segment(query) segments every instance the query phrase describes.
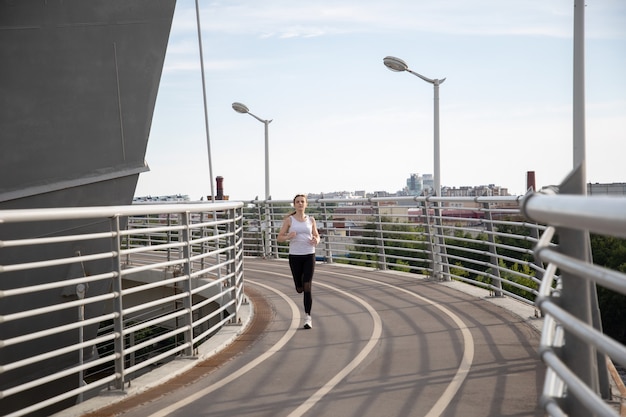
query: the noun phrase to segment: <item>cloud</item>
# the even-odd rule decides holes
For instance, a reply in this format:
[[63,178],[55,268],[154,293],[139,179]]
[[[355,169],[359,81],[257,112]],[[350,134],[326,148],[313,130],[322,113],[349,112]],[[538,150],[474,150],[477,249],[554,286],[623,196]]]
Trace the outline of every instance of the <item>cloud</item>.
[[[333,0],[308,1],[279,0],[262,2],[248,0],[235,2],[213,2],[207,6],[201,5],[202,27],[204,31],[235,35],[254,35],[265,38],[274,37],[285,39],[297,37],[326,36],[349,33],[410,31],[492,36],[505,35],[538,35],[558,37],[571,37],[573,5],[571,0],[559,0],[555,2],[547,2],[540,0],[510,0],[506,2],[495,0],[460,1],[456,0],[417,1],[394,0],[382,2],[373,0],[357,0],[337,2]],[[179,2],[180,16],[185,22],[182,27],[192,31],[195,27],[195,8],[191,2]]]

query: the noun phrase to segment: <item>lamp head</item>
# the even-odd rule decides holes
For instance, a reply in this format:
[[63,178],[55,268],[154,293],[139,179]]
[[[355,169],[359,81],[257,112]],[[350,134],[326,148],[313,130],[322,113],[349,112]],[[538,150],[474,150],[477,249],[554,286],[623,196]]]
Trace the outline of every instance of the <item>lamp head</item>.
[[403,60],[396,57],[390,56],[386,56],[383,60],[384,65],[389,69],[393,71],[400,72],[408,70],[408,66]]
[[238,102],[234,102],[233,104],[232,102],[232,108],[237,112],[245,114],[250,112],[247,106],[243,104]]

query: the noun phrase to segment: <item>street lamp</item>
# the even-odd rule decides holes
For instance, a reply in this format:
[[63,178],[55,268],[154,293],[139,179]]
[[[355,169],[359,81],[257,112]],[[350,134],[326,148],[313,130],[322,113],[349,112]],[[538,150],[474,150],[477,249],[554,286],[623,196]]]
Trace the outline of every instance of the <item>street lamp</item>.
[[248,114],[264,124],[265,126],[265,200],[269,200],[270,196],[269,173],[269,149],[268,130],[268,126],[273,120],[265,120],[258,117],[249,111],[248,107],[244,104],[237,102],[232,103],[232,107],[236,112],[244,114]]
[[393,71],[399,72],[406,71],[416,76],[429,83],[433,84],[434,88],[434,181],[435,195],[441,198],[440,167],[440,150],[439,127],[439,85],[444,82],[446,78],[440,79],[430,79],[420,74],[409,69],[407,64],[401,59],[391,56],[386,56],[383,60],[385,66]]

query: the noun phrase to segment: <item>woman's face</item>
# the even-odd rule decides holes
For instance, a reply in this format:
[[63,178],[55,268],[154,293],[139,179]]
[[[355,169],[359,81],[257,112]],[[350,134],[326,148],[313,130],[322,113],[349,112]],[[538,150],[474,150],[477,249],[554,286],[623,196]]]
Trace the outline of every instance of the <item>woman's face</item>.
[[302,196],[296,196],[294,200],[294,206],[296,209],[300,208],[304,209],[305,207],[306,209],[307,203],[306,197]]

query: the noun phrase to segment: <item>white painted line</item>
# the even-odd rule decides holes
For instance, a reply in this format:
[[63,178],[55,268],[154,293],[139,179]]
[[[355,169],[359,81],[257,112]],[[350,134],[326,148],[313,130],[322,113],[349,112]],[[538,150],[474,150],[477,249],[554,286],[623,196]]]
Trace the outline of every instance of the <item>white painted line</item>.
[[326,287],[337,292],[353,299],[363,305],[369,312],[373,319],[374,325],[369,341],[366,345],[352,361],[323,386],[297,408],[287,416],[289,417],[300,417],[318,402],[340,382],[344,378],[358,366],[368,355],[378,342],[382,333],[382,322],[380,317],[373,307],[368,303],[350,293],[344,291],[326,284],[316,281],[315,285]]
[[298,308],[294,302],[285,294],[266,285],[249,280],[245,282],[258,285],[276,293],[286,301],[291,308],[292,314],[292,320],[288,331],[284,334],[280,340],[264,353],[243,367],[217,382],[197,392],[150,415],[150,417],[164,417],[180,408],[197,400],[220,388],[238,378],[251,370],[280,350],[295,334],[299,326],[300,316]]
[[425,416],[430,417],[440,416],[458,391],[469,373],[473,360],[475,348],[473,338],[466,324],[454,313],[436,302],[400,287],[381,281],[343,273],[337,273],[330,271],[324,271],[324,273],[328,273],[375,283],[390,287],[419,299],[435,307],[451,318],[460,330],[463,336],[464,346],[463,356],[454,377],[441,396]]
[[[460,364],[454,377],[443,393],[425,417],[433,417],[441,415],[460,388],[468,374],[472,364],[474,355],[474,345],[473,338],[467,326],[456,314],[436,302],[400,287],[381,281],[343,273],[337,273],[330,271],[323,271],[326,273],[343,276],[379,284],[398,290],[423,301],[435,307],[451,318],[460,330],[464,341],[464,353]],[[156,413],[150,415],[150,417],[164,417],[180,408],[197,400],[240,377],[254,368],[280,350],[295,334],[299,326],[300,318],[299,309],[293,301],[283,293],[268,286],[248,279],[249,283],[261,286],[277,294],[287,302],[292,312],[292,320],[289,328],[282,338],[262,355],[220,381],[177,402],[172,404]],[[287,417],[300,417],[318,402],[363,361],[379,341],[382,331],[382,320],[373,307],[368,303],[352,294],[329,285],[317,281],[315,285],[320,285],[354,299],[365,307],[373,318],[374,326],[369,340],[366,345],[352,361],[291,413]],[[278,275],[283,275],[265,271],[258,271]]]

